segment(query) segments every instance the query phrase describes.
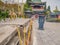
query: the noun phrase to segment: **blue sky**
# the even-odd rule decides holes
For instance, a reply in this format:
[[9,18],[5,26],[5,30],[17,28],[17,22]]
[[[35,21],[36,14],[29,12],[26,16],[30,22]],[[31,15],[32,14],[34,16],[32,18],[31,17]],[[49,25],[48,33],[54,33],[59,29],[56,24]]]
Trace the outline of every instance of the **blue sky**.
[[[60,0],[40,0],[43,2],[47,2],[47,6],[50,5],[51,6],[51,10],[54,10],[57,5],[59,10],[60,10]],[[18,0],[14,0],[15,3],[19,1]],[[20,4],[22,1],[23,0],[19,0]],[[13,0],[8,0],[8,2],[12,1]],[[23,1],[25,2],[26,0]],[[4,0],[4,1],[5,1],[6,0]]]

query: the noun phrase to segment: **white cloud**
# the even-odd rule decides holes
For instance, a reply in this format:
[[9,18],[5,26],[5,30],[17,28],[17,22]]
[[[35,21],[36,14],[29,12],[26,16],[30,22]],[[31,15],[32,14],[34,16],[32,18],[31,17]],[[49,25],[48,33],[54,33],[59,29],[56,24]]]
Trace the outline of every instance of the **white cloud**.
[[51,5],[49,6],[51,6],[51,10],[54,10],[56,6],[57,6],[60,11],[60,0],[42,0],[44,3],[44,1],[47,2],[47,6]]

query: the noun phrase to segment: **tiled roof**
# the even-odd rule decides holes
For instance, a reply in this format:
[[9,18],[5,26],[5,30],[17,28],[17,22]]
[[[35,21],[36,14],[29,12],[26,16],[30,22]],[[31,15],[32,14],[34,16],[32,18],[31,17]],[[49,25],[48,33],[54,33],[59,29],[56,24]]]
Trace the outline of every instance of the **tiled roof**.
[[55,13],[58,15],[60,14],[60,12]]
[[42,1],[40,0],[32,0],[32,2],[33,2],[36,3],[34,2],[40,3]]
[[55,13],[51,12],[50,15],[57,15]]
[[56,12],[56,13],[51,12],[50,15],[59,15],[60,13],[60,12]]

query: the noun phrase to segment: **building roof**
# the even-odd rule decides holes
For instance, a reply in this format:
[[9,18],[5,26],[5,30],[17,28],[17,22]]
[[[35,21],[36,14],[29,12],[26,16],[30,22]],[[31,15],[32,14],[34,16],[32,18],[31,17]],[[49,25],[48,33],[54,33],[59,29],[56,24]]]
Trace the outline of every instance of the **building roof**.
[[56,15],[60,15],[60,12],[56,12]]
[[32,12],[29,7],[26,11],[25,9],[25,13],[32,13]]
[[40,0],[32,0],[32,2],[36,3],[40,3],[42,1]]
[[55,13],[51,12],[50,15],[57,15]]
[[50,15],[60,15],[60,12],[56,12],[56,13],[51,12]]

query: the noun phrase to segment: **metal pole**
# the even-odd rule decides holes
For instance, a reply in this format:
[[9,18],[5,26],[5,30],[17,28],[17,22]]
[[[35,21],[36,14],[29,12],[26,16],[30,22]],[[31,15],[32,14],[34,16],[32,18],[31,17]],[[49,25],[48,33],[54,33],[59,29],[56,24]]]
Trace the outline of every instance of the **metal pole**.
[[6,5],[5,6],[7,10],[7,0],[5,1]]
[[24,19],[24,5],[23,0],[22,1],[21,10],[21,14]]
[[19,0],[18,1],[18,13],[19,11]]
[[18,1],[18,15],[21,15],[19,14],[21,11],[21,6],[19,4],[19,0]]
[[24,45],[26,45],[26,27],[24,27]]
[[21,37],[19,28],[17,26],[17,29],[19,40],[20,45],[22,45],[22,41]]

